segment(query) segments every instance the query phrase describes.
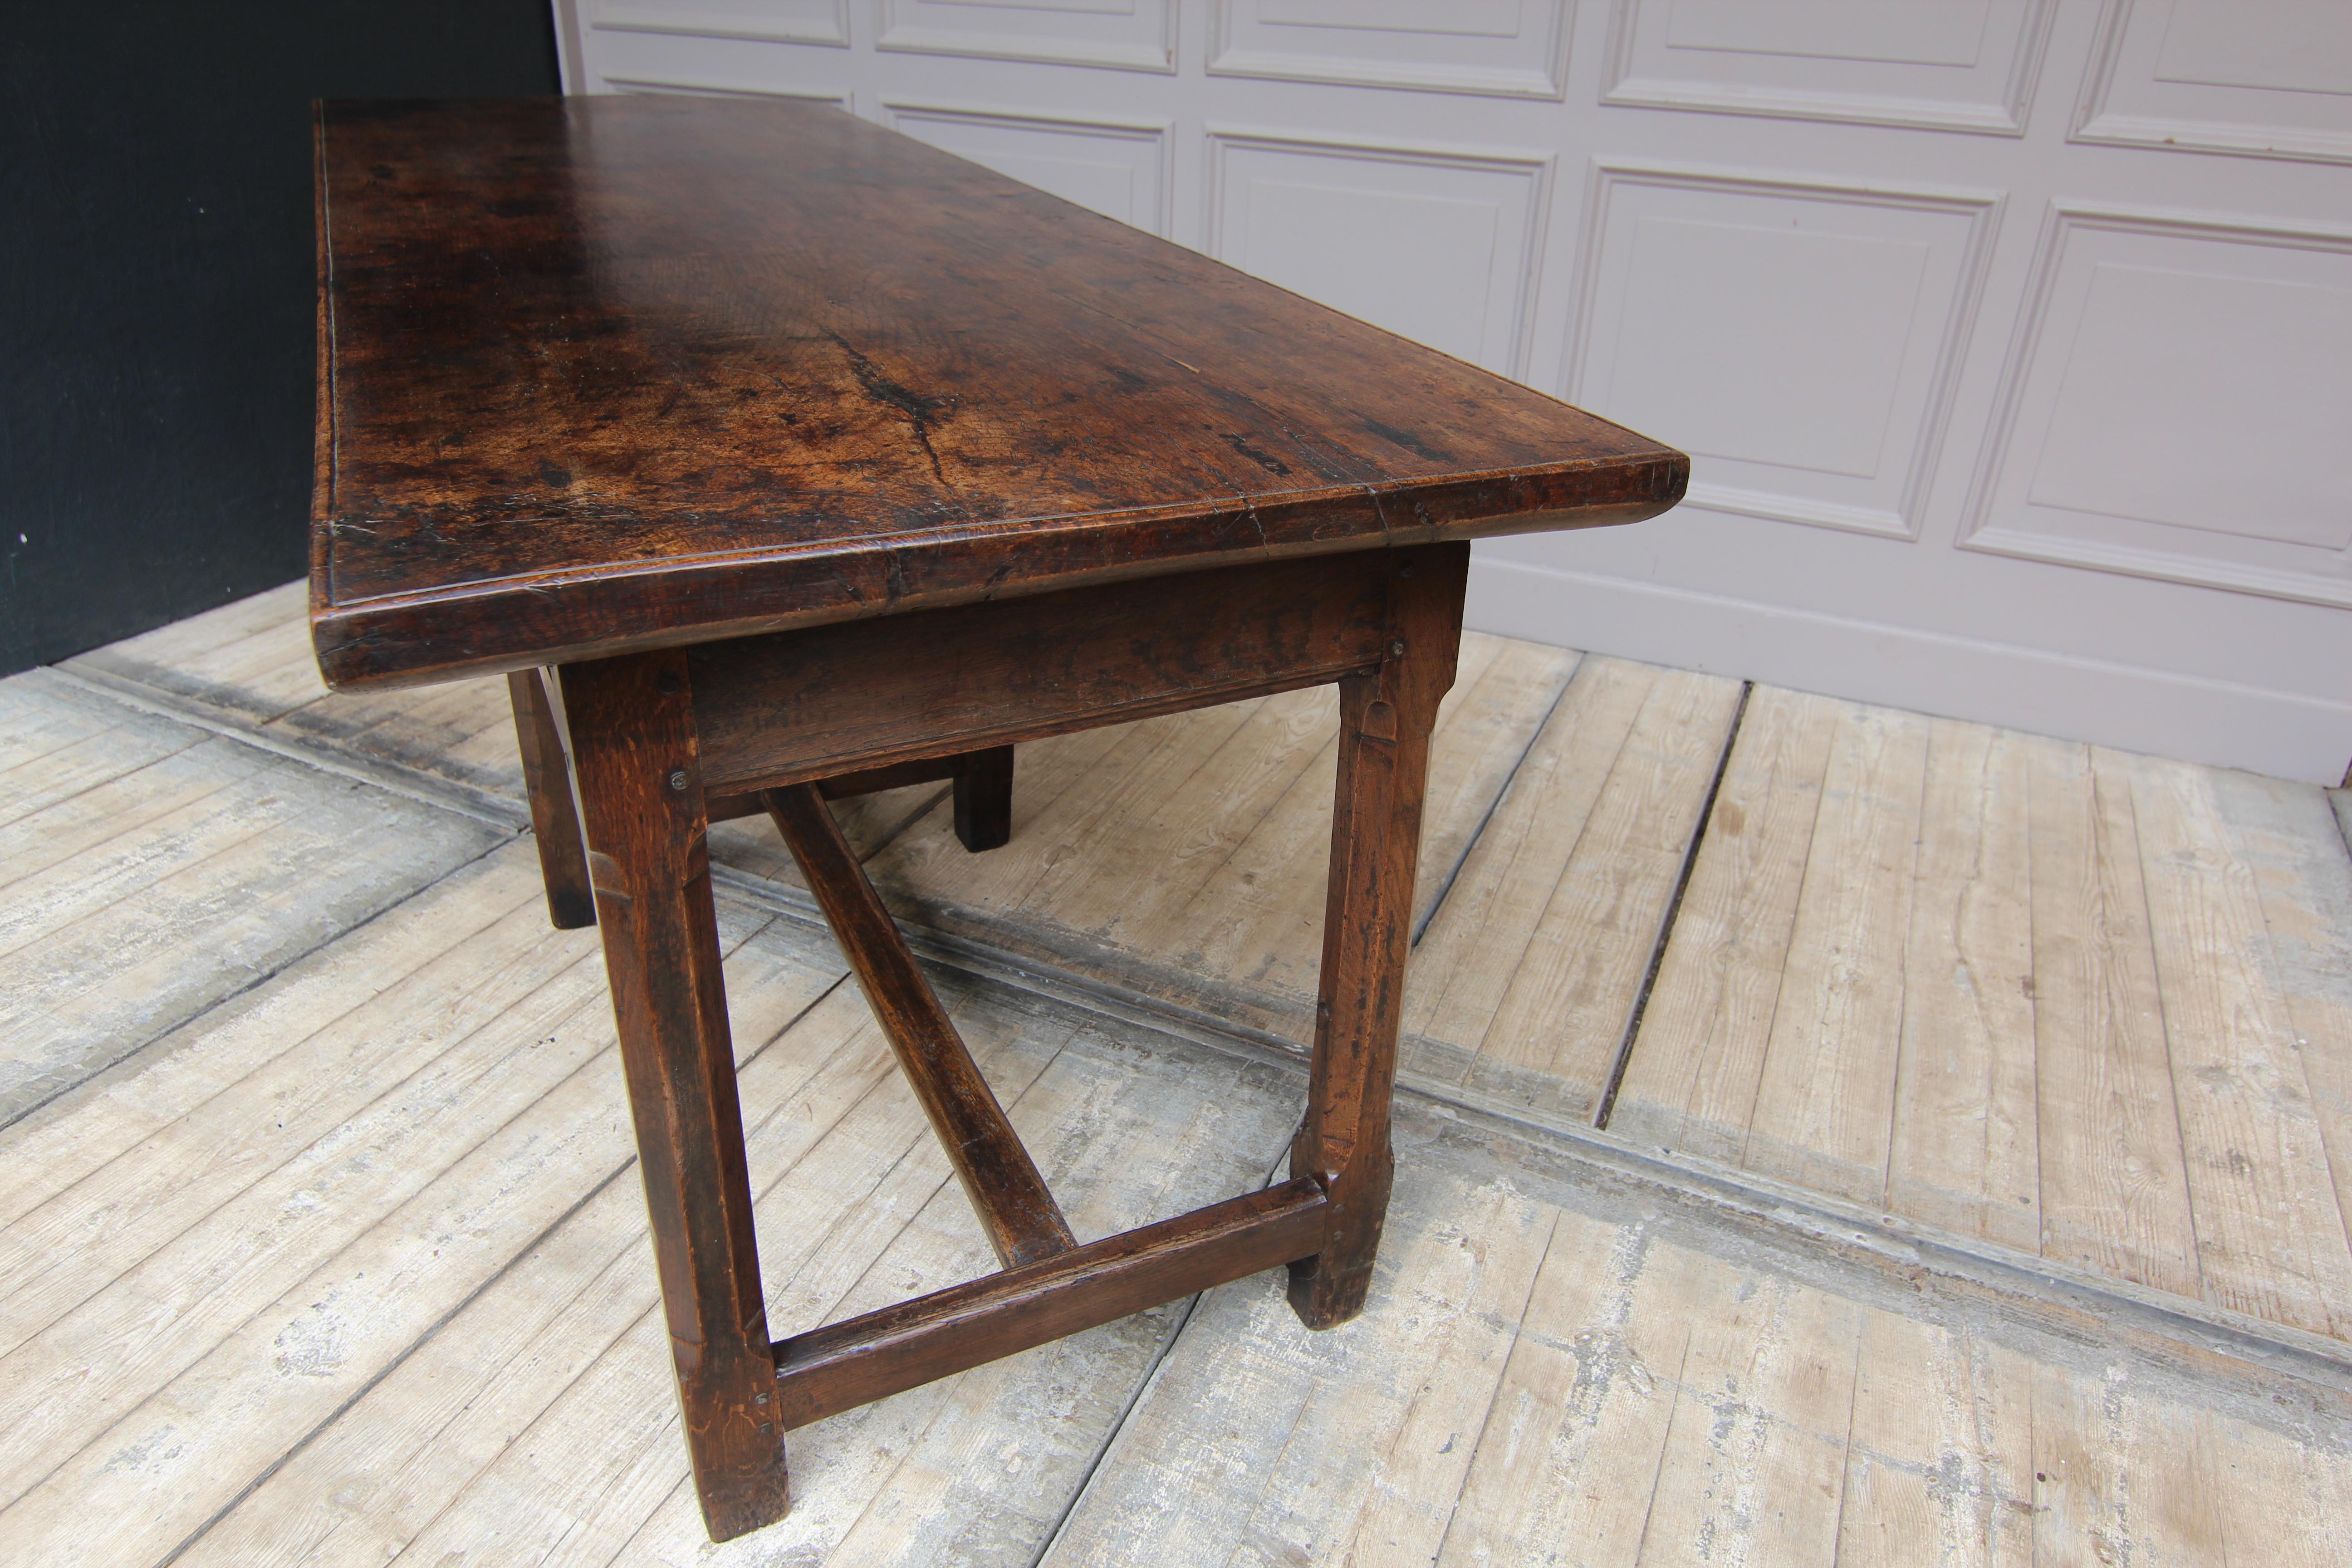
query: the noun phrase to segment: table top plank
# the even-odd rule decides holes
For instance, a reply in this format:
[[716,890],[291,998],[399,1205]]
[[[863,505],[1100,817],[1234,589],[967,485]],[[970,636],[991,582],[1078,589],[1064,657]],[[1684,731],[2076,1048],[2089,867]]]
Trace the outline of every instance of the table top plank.
[[1687,479],[1683,456],[1554,399],[826,106],[670,97],[321,104],[318,118],[323,401],[311,573],[314,640],[331,684],[408,682],[1244,560],[1636,519],[1672,506]]

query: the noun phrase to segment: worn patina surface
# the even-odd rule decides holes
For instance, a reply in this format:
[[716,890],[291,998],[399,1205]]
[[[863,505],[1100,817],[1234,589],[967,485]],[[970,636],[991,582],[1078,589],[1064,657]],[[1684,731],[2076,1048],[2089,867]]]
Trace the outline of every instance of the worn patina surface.
[[1681,455],[1533,391],[893,132],[821,106],[625,98],[320,107],[322,376],[312,605],[322,668],[335,684],[415,680],[1260,558],[1639,519],[1673,504],[1687,475]]

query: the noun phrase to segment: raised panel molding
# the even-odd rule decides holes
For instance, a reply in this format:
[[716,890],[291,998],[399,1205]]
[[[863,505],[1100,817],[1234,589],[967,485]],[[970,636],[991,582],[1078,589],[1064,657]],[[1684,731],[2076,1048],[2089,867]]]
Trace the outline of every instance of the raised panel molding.
[[695,79],[658,79],[643,76],[598,73],[597,90],[616,93],[651,93],[752,99],[772,99],[828,103],[848,111],[854,111],[854,96],[850,89],[803,89]]
[[1172,143],[1166,121],[1068,118],[981,105],[928,103],[892,99],[884,100],[885,121],[894,128],[1088,208],[1164,237],[1171,228],[1173,214]]
[[2352,228],[2259,225],[2225,217],[2054,204],[2005,371],[1959,544],[1969,550],[2324,605],[2352,605],[2352,504],[2346,501],[2339,467],[2352,426]]
[[1693,452],[1688,504],[1771,521],[1914,540],[1937,465],[2002,200],[1999,192],[1856,184],[1753,171],[1595,160],[1588,184],[1563,389],[1568,399]]
[[878,49],[1098,67],[1172,74],[1176,68],[1177,0],[879,0]]
[[1217,0],[1207,68],[1209,74],[1523,98],[1559,99],[1564,96],[1572,0]]
[[2352,6],[2340,0],[2108,0],[2070,139],[2078,142],[2318,162],[2352,163]]
[[849,46],[848,0],[740,0],[731,5],[709,0],[627,0],[624,3],[590,5],[586,22],[592,31],[642,32],[682,36],[845,47]]
[[1547,153],[1414,142],[1368,142],[1213,124],[1208,128],[1209,170],[1204,229],[1209,254],[1319,301],[1504,374],[1524,376],[1553,159]]
[[1876,0],[1617,0],[1610,32],[1606,104],[2021,135],[2057,0],[1947,0],[1897,6]]

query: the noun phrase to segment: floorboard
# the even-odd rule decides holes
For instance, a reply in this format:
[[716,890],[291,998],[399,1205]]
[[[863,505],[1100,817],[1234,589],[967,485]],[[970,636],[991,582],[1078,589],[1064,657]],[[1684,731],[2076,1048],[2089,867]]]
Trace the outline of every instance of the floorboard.
[[1902,960],[1905,987],[1886,1190],[1888,1206],[1937,1227],[2031,1253],[2039,1246],[2039,1133],[2032,1054],[2010,1046],[2034,1037],[2033,910],[2030,880],[2008,870],[2031,866],[2030,740],[2008,732],[1939,719],[1931,722],[1910,923]]
[[2030,868],[2034,919],[2034,1059],[2039,1104],[2042,1255],[2186,1296],[2200,1295],[2195,1241],[2135,822],[2126,782],[2086,747],[2037,747],[2032,787],[2034,826]]

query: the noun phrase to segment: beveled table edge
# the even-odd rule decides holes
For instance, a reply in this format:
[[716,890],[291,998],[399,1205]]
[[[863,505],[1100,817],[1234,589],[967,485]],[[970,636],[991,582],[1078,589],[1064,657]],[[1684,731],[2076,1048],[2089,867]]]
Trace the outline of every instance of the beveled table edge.
[[[1640,521],[1671,509],[1687,488],[1688,458],[1651,443],[1647,450],[1555,465],[1323,489],[1222,506],[1196,501],[1113,513],[992,521],[767,549],[539,573],[336,604],[332,597],[331,517],[314,521],[310,579],[312,640],[322,675],[331,689],[416,685],[655,647],[686,646],[792,628],[1264,560]],[[1025,553],[1027,572],[1013,579],[1008,568]]]

